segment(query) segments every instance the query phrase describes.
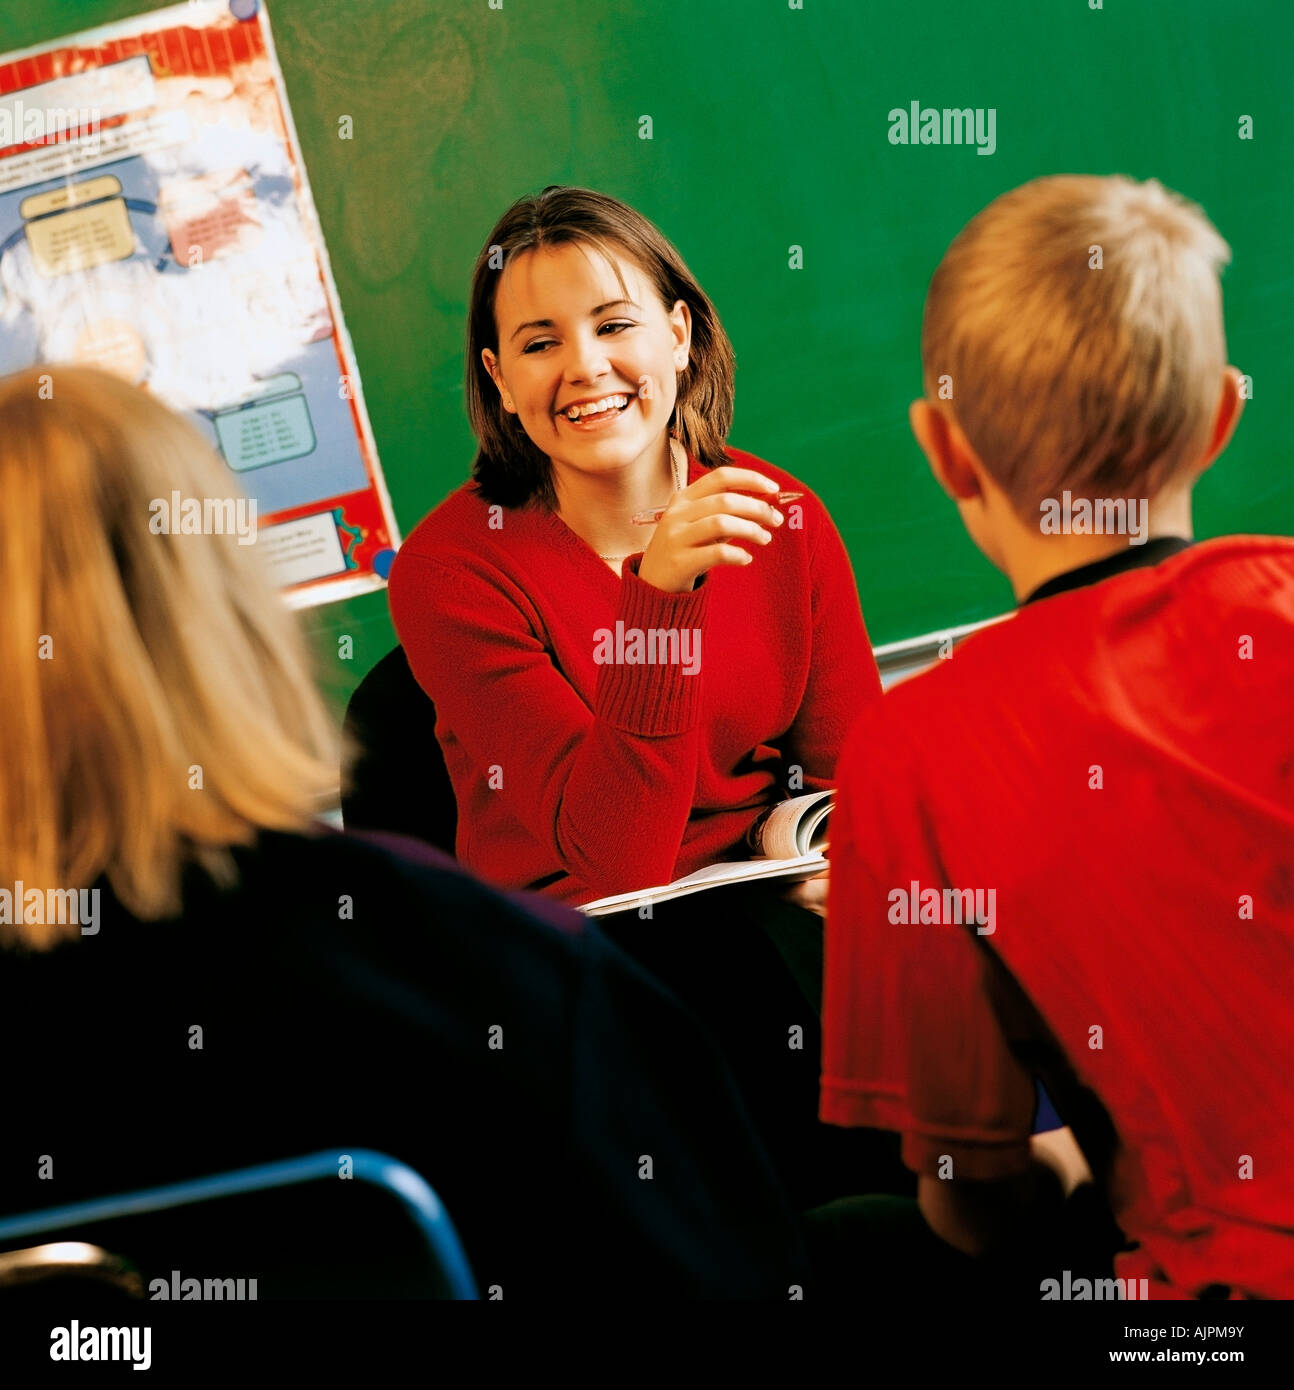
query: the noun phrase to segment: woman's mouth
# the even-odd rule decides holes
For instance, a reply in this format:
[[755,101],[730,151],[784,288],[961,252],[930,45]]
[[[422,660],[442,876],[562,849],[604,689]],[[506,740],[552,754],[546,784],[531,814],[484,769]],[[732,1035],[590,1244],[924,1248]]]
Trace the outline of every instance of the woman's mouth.
[[636,396],[622,393],[612,393],[594,401],[572,406],[558,413],[557,417],[578,432],[588,432],[609,424],[620,417],[629,407]]

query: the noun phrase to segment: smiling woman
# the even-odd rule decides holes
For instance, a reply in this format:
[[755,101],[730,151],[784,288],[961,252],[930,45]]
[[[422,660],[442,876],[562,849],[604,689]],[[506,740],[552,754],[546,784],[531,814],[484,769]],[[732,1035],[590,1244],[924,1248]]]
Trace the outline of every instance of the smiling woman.
[[[458,806],[456,856],[476,873],[503,886],[532,889],[573,905],[670,881],[716,861],[748,858],[747,831],[772,802],[832,786],[838,752],[855,715],[881,692],[844,543],[819,499],[793,476],[725,443],[733,412],[734,353],[714,307],[671,243],[633,208],[590,189],[553,187],[513,204],[485,239],[474,269],[467,329],[466,406],[479,446],[471,481],[454,490],[411,534],[390,572],[391,613],[414,675],[435,706],[436,730]],[[772,887],[736,898],[712,889],[690,905],[656,904],[654,921],[603,922],[693,1005],[764,1085],[775,1072],[788,1084],[783,1101],[769,1107],[765,1134],[813,1125],[823,876],[783,900]],[[687,633],[646,662],[632,642],[611,646],[604,634]],[[723,975],[743,978],[741,1016],[717,1017]],[[782,1057],[756,1061],[748,1040],[778,1037]],[[799,944],[771,940],[770,912]],[[712,918],[725,918],[731,937],[711,930]]]
[[[746,832],[770,802],[830,786],[840,742],[861,704],[881,691],[844,545],[819,499],[790,475],[725,443],[733,411],[734,354],[714,307],[673,247],[640,213],[586,188],[552,188],[513,204],[485,240],[474,270],[467,334],[466,404],[479,445],[472,476],[414,529],[390,575],[391,612],[414,674],[437,708],[437,731],[458,804],[458,857],[495,882],[538,889],[572,904],[661,883],[720,859],[747,857]],[[695,632],[706,665],[601,660],[596,633],[616,630]],[[784,513],[776,504],[781,488],[802,494]],[[643,512],[660,512],[659,521],[635,524]]]

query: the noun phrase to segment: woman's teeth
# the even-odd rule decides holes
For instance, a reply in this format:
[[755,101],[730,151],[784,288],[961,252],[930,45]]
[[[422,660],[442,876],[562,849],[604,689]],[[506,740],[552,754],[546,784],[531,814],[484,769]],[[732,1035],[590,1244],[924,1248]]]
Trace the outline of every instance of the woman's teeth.
[[604,413],[612,409],[623,409],[629,404],[629,397],[622,395],[612,395],[600,400],[570,407],[563,413],[568,420],[573,421],[589,416]]

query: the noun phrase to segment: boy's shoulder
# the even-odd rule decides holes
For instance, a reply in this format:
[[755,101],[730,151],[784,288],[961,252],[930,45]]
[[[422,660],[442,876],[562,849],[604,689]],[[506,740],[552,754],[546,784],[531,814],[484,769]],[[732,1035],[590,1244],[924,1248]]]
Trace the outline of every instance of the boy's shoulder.
[[[1153,566],[1133,570],[1038,601],[969,636],[932,667],[895,685],[860,717],[844,757],[866,767],[884,747],[886,757],[950,766],[966,759],[968,745],[992,746],[1003,756],[1041,761],[1047,747],[1069,737],[1078,725],[1115,717],[1130,684],[1140,688],[1148,705],[1190,687],[1207,691],[1223,657],[1240,658],[1239,639],[1254,629],[1281,636],[1270,658],[1286,663],[1294,680],[1294,539],[1242,535],[1203,542]],[[1171,685],[1162,682],[1165,671],[1175,674]]]

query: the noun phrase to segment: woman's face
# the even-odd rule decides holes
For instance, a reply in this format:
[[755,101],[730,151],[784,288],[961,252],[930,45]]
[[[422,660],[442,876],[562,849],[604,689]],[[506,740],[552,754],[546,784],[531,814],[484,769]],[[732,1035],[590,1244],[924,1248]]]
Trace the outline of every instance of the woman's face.
[[[484,349],[481,357],[499,389],[505,410],[517,414],[528,436],[558,469],[606,475],[627,468],[644,476],[660,467],[676,396],[676,375],[687,365],[690,340],[690,312],[682,299],[667,312],[647,277],[629,258],[615,257],[626,288],[622,289],[610,264],[592,247],[570,243],[525,253],[505,266],[494,302],[499,353]],[[574,419],[568,414],[572,406],[616,398],[599,414]]]

